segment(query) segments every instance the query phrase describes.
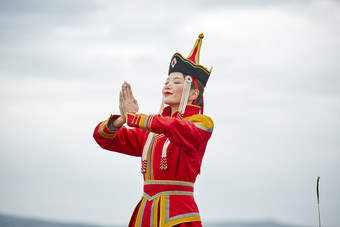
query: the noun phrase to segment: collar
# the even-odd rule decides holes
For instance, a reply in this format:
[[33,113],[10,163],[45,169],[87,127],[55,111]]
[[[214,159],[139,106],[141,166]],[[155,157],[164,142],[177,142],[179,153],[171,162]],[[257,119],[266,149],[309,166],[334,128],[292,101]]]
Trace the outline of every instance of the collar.
[[[199,114],[200,111],[200,107],[195,105],[190,105],[190,104],[186,106],[185,111],[183,118],[191,116],[197,114]],[[168,106],[164,108],[162,114],[160,115],[165,116],[177,117],[177,115],[178,111],[172,114],[171,112],[171,108],[172,107]]]

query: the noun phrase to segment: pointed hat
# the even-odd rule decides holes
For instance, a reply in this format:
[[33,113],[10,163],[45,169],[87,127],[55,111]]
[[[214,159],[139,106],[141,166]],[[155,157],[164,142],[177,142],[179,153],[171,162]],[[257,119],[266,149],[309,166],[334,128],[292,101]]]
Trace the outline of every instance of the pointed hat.
[[184,74],[185,75],[189,75],[200,81],[204,86],[205,87],[209,78],[212,68],[209,70],[205,67],[199,64],[200,51],[202,43],[202,38],[203,40],[204,36],[202,32],[198,37],[193,48],[191,52],[187,58],[184,58],[180,53],[176,53],[172,56],[169,68],[169,74],[173,72],[180,72]]

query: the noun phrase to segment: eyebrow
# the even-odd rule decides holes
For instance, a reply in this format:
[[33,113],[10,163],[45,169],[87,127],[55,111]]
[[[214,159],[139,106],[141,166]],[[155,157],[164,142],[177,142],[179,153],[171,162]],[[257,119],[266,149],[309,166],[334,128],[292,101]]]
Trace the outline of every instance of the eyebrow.
[[[178,79],[183,80],[183,78],[177,76],[172,78],[174,79],[172,80]],[[166,81],[169,81],[170,80],[169,76]]]

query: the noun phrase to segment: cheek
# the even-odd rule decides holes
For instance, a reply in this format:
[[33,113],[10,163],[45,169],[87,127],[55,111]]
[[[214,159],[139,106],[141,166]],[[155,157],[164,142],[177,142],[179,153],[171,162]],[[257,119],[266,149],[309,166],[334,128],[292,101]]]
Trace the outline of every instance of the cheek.
[[176,87],[175,90],[176,88],[176,93],[179,95],[181,95],[183,90],[183,85],[178,85],[180,86],[176,86]]

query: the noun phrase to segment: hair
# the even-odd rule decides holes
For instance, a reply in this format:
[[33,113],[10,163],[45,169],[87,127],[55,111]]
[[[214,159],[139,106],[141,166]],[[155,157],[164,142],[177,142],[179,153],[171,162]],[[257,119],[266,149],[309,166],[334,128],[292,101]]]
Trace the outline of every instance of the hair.
[[[198,87],[199,93],[197,100],[197,101],[196,105],[202,107],[203,99],[204,87],[202,83],[198,80],[196,79]],[[191,90],[195,90],[196,89],[193,82],[192,82],[191,86]]]

